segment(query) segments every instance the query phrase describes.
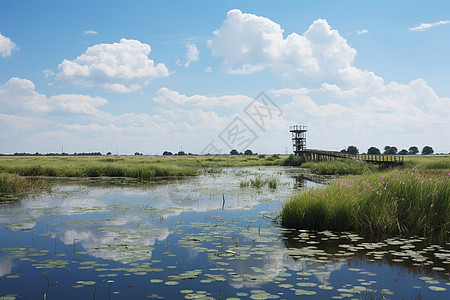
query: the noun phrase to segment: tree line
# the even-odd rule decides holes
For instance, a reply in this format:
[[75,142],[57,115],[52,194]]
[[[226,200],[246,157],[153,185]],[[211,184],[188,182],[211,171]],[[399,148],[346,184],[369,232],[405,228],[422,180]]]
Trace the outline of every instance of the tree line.
[[[383,153],[376,147],[373,146],[369,148],[368,147],[367,154],[376,155],[384,154],[391,155],[415,155],[419,153],[419,148],[416,146],[411,146],[408,150],[404,149],[398,151],[397,147],[393,146],[385,146],[384,149]],[[355,146],[348,146],[347,149],[343,149],[340,151],[341,153],[352,154],[359,154],[359,149]],[[421,154],[425,155],[429,155],[434,153],[433,147],[429,146],[424,146],[422,149]]]

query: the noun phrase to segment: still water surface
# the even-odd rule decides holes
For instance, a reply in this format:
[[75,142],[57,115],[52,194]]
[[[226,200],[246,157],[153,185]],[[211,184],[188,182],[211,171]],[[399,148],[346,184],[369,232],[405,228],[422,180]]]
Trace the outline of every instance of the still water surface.
[[[51,192],[0,205],[0,299],[279,299],[295,299],[301,296],[319,299],[414,299],[420,295],[425,299],[450,299],[450,246],[426,245],[419,236],[408,239],[395,237],[376,241],[368,241],[350,232],[317,232],[283,229],[273,220],[281,208],[282,203],[305,188],[313,188],[322,185],[305,179],[298,169],[275,167],[225,168],[219,173],[207,173],[195,178],[130,187],[67,184],[55,186]],[[257,178],[278,180],[276,189],[270,189],[267,184],[260,188],[244,186],[247,181]]]

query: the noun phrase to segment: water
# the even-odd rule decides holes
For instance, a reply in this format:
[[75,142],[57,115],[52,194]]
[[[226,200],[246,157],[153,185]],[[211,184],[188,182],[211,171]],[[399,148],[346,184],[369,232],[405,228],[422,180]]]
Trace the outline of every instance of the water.
[[[0,204],[0,299],[283,299],[294,299],[302,295],[323,299],[373,299],[413,299],[421,295],[425,299],[450,299],[450,249],[444,247],[423,244],[421,237],[405,239],[395,237],[377,241],[368,241],[350,232],[314,232],[283,229],[273,220],[281,208],[281,203],[304,188],[313,188],[320,185],[304,178],[316,179],[287,168],[277,167],[254,167],[252,168],[224,169],[219,173],[207,174],[191,179],[156,183],[138,187],[128,187],[66,184],[54,187],[51,193],[41,194],[13,203]],[[241,183],[257,177],[264,179],[273,178],[277,179],[277,189],[269,189],[266,184],[262,188],[241,187]]]

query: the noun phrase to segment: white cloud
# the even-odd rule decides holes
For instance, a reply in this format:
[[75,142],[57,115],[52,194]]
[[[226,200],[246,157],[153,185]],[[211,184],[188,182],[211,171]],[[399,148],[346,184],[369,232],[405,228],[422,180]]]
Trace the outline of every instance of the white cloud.
[[5,36],[3,36],[0,32],[0,56],[5,57],[3,58],[11,56],[12,51],[14,50],[18,50],[18,49],[15,43],[9,38]]
[[97,107],[107,103],[106,99],[99,97],[94,97],[87,95],[72,94],[68,95],[55,95],[48,98],[44,95],[36,91],[34,83],[29,80],[15,77],[8,80],[4,85],[0,85],[0,108],[4,111],[16,114],[25,112],[38,113],[65,112],[73,114],[95,114],[99,112]]
[[358,35],[367,34],[369,31],[366,29],[362,29],[364,30],[359,30],[356,32]]
[[94,35],[98,34],[98,32],[93,30],[88,30],[84,31],[84,34],[87,35]]
[[341,69],[351,67],[357,51],[350,47],[345,39],[335,30],[331,29],[326,20],[320,19],[316,20],[303,35],[293,33],[284,38],[282,29],[280,25],[266,18],[244,13],[238,10],[230,10],[226,19],[218,30],[214,31],[214,37],[208,41],[208,46],[211,50],[212,55],[219,58],[223,58],[223,65],[228,73],[250,74],[268,68],[282,77],[290,79],[301,76],[321,78],[336,74]]
[[211,66],[208,66],[207,69],[206,67],[204,71],[208,73],[212,73],[213,71],[213,70]]
[[151,49],[150,45],[134,40],[121,39],[119,43],[107,44],[100,44],[89,47],[86,52],[79,56],[73,61],[65,59],[58,67],[60,72],[56,74],[55,83],[64,86],[69,86],[85,88],[88,87],[99,86],[107,90],[119,93],[127,93],[139,90],[145,85],[149,84],[151,80],[158,78],[169,76],[168,70],[162,62],[155,65],[154,61],[148,58]]
[[433,27],[440,25],[450,24],[450,20],[442,20],[442,21],[431,23],[422,23],[419,25],[415,27],[409,28],[410,31],[425,31]]
[[225,107],[244,107],[250,103],[253,99],[247,96],[241,95],[228,95],[216,97],[212,96],[199,95],[187,96],[175,91],[169,89],[164,87],[160,89],[156,92],[156,96],[152,100],[156,102],[163,105],[175,105],[180,106],[191,105],[194,107],[210,108]]
[[187,67],[189,67],[190,63],[193,62],[198,61],[199,59],[199,51],[194,43],[189,43],[187,44],[186,45],[187,52],[186,54],[186,58],[187,60],[184,66]]
[[44,69],[46,70],[42,70],[41,73],[46,77],[44,78],[49,78],[54,76],[55,74],[52,70],[48,69]]
[[[448,126],[448,116],[450,112],[450,98],[439,98],[432,88],[422,79],[417,79],[405,84],[393,82],[386,84],[379,80],[376,85],[369,81],[362,81],[357,88],[344,89],[336,85],[323,84],[321,88],[312,90],[304,89],[286,89],[274,91],[275,97],[289,96],[293,101],[280,107],[285,113],[285,120],[308,124],[310,130],[308,146],[312,148],[320,148],[334,150],[339,150],[349,145],[353,144],[359,147],[361,152],[365,151],[371,146],[383,147],[389,144],[394,144],[402,148],[408,147],[419,142],[435,145],[442,145],[442,136],[450,136],[450,126]],[[335,99],[330,102],[321,104],[321,99]],[[332,149],[329,145],[334,145],[339,149]],[[436,133],[436,128],[441,129]]]

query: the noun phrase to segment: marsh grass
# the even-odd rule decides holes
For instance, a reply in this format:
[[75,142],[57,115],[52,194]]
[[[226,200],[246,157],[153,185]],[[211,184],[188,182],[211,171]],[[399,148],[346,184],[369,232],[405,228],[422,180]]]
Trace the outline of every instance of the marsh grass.
[[322,162],[308,162],[301,164],[302,167],[310,169],[313,173],[321,175],[351,175],[362,174],[368,171],[376,171],[379,169],[377,165],[369,164],[360,161],[349,159],[340,159],[338,160]]
[[278,180],[275,178],[271,178],[267,180],[268,187],[271,189],[275,189],[277,188]]
[[14,194],[26,192],[31,190],[38,189],[46,187],[45,183],[39,180],[27,179],[19,175],[2,173],[0,175],[0,194]]
[[250,186],[253,187],[258,188],[262,187],[265,183],[265,180],[264,180],[260,178],[262,177],[258,176],[256,178],[252,179],[250,179]]
[[295,196],[283,206],[281,214],[283,226],[304,229],[324,230],[324,229],[341,231],[350,230],[374,236],[411,235],[417,235],[441,242],[448,241],[450,229],[450,173],[442,175],[430,175],[426,173],[420,173],[415,169],[408,171],[395,170],[383,173],[365,174],[361,176],[355,176],[340,180],[324,188],[316,190],[308,190],[303,194]]
[[[284,159],[276,155],[271,157],[270,162],[263,157],[238,155],[240,156],[174,156],[170,157],[154,156],[123,156],[101,157],[0,157],[0,173],[11,174],[18,174],[10,176],[41,177],[90,177],[122,177],[133,178],[141,182],[152,180],[159,178],[175,178],[198,175],[202,172],[207,173],[220,173],[223,167],[237,167],[271,165],[280,165]],[[13,189],[9,186],[3,188],[6,190]],[[254,184],[258,185],[257,181]]]
[[250,187],[257,188],[261,188],[266,185],[271,189],[276,189],[278,184],[278,180],[275,178],[266,178],[264,179],[260,177],[262,176],[257,176],[257,177],[247,180],[241,180],[240,183],[240,187],[243,188]]
[[416,168],[424,172],[431,174],[439,174],[444,175],[450,171],[450,155],[409,155],[404,157],[405,166],[409,168]]

